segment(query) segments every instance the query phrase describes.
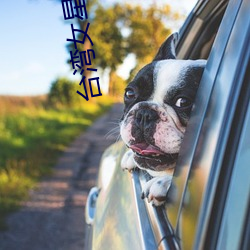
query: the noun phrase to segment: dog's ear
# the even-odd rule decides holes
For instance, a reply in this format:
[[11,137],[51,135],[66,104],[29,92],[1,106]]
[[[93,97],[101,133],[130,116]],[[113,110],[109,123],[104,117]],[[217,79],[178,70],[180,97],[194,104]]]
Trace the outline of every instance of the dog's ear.
[[158,52],[153,60],[154,61],[162,60],[167,59],[176,59],[176,54],[175,49],[178,39],[179,36],[178,33],[173,33],[173,34],[166,39],[166,40],[161,46]]

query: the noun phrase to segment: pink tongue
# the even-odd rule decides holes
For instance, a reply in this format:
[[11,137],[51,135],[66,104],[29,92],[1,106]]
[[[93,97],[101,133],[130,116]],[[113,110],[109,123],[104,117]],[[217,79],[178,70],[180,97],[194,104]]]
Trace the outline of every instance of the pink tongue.
[[153,146],[145,143],[140,143],[132,145],[129,147],[136,152],[142,155],[147,155],[158,154],[162,154],[164,153],[160,151]]

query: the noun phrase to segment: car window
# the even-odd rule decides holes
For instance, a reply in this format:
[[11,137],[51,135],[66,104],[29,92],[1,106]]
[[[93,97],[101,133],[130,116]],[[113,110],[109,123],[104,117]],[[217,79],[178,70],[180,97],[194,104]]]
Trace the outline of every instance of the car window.
[[177,57],[181,59],[207,59],[209,55],[220,24],[227,6],[229,0],[212,0],[208,1],[199,1],[193,11],[187,19],[187,20],[183,27],[180,31],[180,39],[177,45]]
[[[183,249],[203,249],[205,245],[203,240],[207,232],[216,189],[220,187],[218,182],[220,173],[220,167],[224,158],[224,154],[228,141],[229,133],[242,83],[242,78],[247,68],[245,60],[248,60],[246,50],[249,45],[249,36],[248,32],[249,18],[246,13],[249,11],[249,3],[247,6],[247,1],[230,1],[215,40],[201,84],[197,94],[196,106],[191,117],[181,154],[179,163],[176,170],[176,175],[172,191],[173,194],[177,194],[177,202],[167,206],[167,214]],[[245,29],[242,29],[242,23],[247,23]],[[196,238],[198,241],[194,244]]]

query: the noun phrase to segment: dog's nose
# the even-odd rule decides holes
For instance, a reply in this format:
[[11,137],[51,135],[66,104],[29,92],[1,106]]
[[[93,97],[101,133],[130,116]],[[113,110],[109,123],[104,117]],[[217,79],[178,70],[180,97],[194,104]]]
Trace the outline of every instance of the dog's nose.
[[144,129],[149,127],[159,118],[158,114],[155,110],[147,109],[140,109],[136,112],[135,117],[135,121],[136,125],[141,129]]

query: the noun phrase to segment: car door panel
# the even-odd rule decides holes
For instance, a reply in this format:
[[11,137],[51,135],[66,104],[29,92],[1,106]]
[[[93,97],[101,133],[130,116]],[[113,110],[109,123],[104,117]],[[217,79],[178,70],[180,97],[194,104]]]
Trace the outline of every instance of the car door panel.
[[123,142],[118,142],[106,150],[101,161],[97,186],[100,190],[96,204],[97,209],[95,215],[93,226],[93,237],[94,239],[92,249],[102,249],[127,250],[128,248],[132,250],[143,249],[147,250],[156,249],[158,244],[155,240],[150,221],[149,221],[144,204],[136,195],[141,189],[139,182],[136,180],[138,173],[131,174],[127,172],[123,172],[120,166],[121,158],[125,151],[125,147]]

